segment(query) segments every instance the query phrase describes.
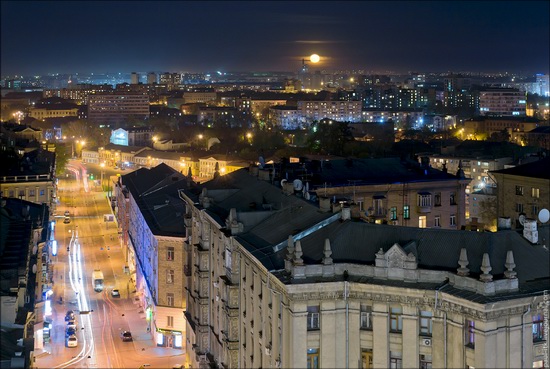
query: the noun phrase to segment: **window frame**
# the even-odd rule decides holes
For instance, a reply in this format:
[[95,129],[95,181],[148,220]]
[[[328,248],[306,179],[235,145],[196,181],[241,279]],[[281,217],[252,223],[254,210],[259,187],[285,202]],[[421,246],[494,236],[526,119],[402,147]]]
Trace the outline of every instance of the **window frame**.
[[436,192],[434,195],[434,206],[441,206],[441,192]]
[[360,304],[360,329],[363,330],[371,330],[373,329],[372,324],[372,306]]
[[175,302],[175,297],[174,293],[167,293],[166,296],[167,306],[173,307]]
[[320,308],[319,304],[314,306],[308,306],[307,309],[307,330],[310,331],[320,330]]
[[456,216],[455,214],[451,214],[449,220],[449,224],[450,226],[454,226],[458,225],[456,223]]
[[451,192],[449,196],[449,202],[450,206],[457,205],[456,197],[456,193],[455,192]]
[[540,198],[540,189],[538,188],[532,187],[531,192],[531,196],[534,198],[538,198],[536,199]]
[[408,205],[404,205],[403,208],[403,218],[409,220],[410,218],[410,206]]
[[[421,310],[419,313],[419,335],[422,336],[431,337],[433,332],[433,315],[431,311],[427,311]],[[426,324],[423,324],[424,321],[427,321]]]
[[166,272],[166,283],[169,284],[174,284],[175,276],[175,271],[172,269],[168,269]]
[[403,309],[400,305],[399,307],[395,306],[396,307],[390,307],[390,332],[393,333],[402,333],[403,325]]
[[167,327],[174,327],[174,317],[172,316],[167,316]]
[[167,261],[174,261],[175,259],[175,248],[170,246],[171,247],[167,247],[167,251],[166,258]]
[[464,345],[471,348],[475,348],[475,321],[474,321],[470,319],[466,319],[465,324],[465,338],[466,344]]
[[523,196],[524,194],[524,186],[518,185],[515,186],[515,191],[517,196]]
[[319,348],[308,348],[307,351],[307,369],[316,369],[320,368],[320,352]]
[[544,315],[540,314],[537,314],[532,316],[532,327],[533,341],[534,343],[539,342],[541,342],[545,340],[544,333]]

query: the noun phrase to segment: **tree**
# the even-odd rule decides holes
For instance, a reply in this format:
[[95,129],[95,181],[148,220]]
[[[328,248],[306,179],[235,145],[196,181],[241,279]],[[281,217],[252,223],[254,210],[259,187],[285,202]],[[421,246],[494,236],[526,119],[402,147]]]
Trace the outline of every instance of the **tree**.
[[309,148],[313,151],[319,153],[337,155],[343,155],[346,143],[353,141],[353,137],[350,126],[347,122],[338,122],[325,119],[312,125],[312,132],[309,138],[308,143]]
[[56,176],[58,177],[65,171],[65,167],[68,161],[69,157],[69,151],[66,145],[64,144],[56,144],[55,149],[56,171]]
[[479,213],[483,222],[485,223],[485,227],[487,230],[496,231],[497,227],[497,196],[488,196],[487,198],[479,202]]

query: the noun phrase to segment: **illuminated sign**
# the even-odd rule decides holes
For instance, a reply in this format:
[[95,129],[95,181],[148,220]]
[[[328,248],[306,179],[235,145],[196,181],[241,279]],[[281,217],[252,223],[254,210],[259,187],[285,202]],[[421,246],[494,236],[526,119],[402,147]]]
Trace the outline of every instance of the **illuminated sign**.
[[58,241],[54,240],[52,242],[52,255],[55,256],[57,255],[58,249],[57,242]]

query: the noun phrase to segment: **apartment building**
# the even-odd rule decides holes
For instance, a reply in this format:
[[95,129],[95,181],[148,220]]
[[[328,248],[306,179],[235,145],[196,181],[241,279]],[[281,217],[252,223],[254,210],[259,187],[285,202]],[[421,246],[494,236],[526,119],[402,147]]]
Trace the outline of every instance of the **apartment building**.
[[319,121],[326,118],[338,121],[353,122],[362,122],[362,113],[361,111],[362,101],[297,101],[297,110],[302,124],[309,124],[315,121]]
[[461,138],[466,139],[480,139],[489,137],[493,134],[507,131],[511,136],[521,134],[525,134],[539,126],[539,122],[537,119],[529,118],[497,117],[499,118],[489,117],[472,118],[464,122],[464,130]]
[[149,97],[145,94],[119,93],[97,93],[88,96],[89,101],[88,106],[88,119],[93,122],[108,124],[122,123],[130,118],[145,119],[149,117]]
[[216,154],[199,158],[199,172],[198,177],[202,180],[209,180],[215,178],[216,172],[220,175],[225,175],[242,168],[248,167],[249,162],[244,161],[240,160],[236,160],[230,156],[226,155]]
[[292,130],[299,129],[305,126],[302,122],[301,116],[296,106],[282,105],[277,105],[269,108],[269,115],[268,119],[273,125],[285,130]]
[[[283,368],[496,367],[502,368],[541,367],[548,354],[544,351],[548,313],[547,281],[550,276],[548,250],[534,246],[514,231],[486,233],[382,225],[353,221],[348,207],[334,213],[271,184],[267,170],[251,168],[233,172],[221,181],[211,181],[194,188],[180,190],[180,196],[186,203],[186,254],[189,271],[186,319],[187,358],[192,367],[222,366],[226,368],[265,367]],[[539,231],[549,234],[548,227]]]
[[486,88],[479,91],[479,113],[483,116],[526,116],[526,95],[517,89],[511,88]]
[[33,118],[40,120],[51,118],[70,117],[78,117],[79,108],[75,107],[68,107],[52,105],[47,107],[32,107],[28,109],[28,115]]
[[183,94],[184,104],[198,103],[209,103],[217,101],[217,92],[213,89],[196,89],[191,91],[185,91]]
[[497,183],[497,216],[500,218],[509,218],[512,229],[523,229],[523,224],[520,223],[520,217],[537,220],[539,212],[545,208],[550,210],[550,170],[550,158],[546,158],[526,164],[520,165],[510,168],[493,171],[489,172],[495,179]]
[[178,188],[185,187],[186,179],[183,175],[163,163],[151,169],[143,168],[120,177],[115,189],[118,207],[116,213],[123,234],[128,237],[123,238],[128,269],[136,286],[141,306],[149,317],[147,329],[158,346],[185,350],[185,321],[182,312],[186,307],[186,298],[184,288],[186,281],[184,271],[183,247],[186,235],[183,223],[184,207],[178,196]]

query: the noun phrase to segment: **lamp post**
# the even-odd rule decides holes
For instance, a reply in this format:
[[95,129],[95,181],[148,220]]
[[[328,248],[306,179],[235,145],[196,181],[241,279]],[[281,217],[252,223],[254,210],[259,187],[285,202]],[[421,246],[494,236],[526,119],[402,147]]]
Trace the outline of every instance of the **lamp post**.
[[100,180],[101,190],[103,193],[103,182],[104,170],[105,164],[103,161],[100,165],[101,169],[101,176]]

